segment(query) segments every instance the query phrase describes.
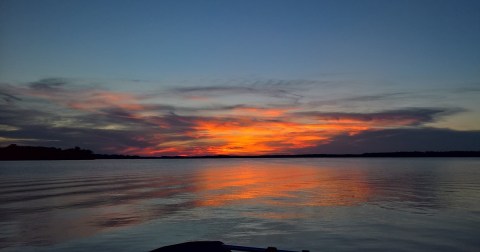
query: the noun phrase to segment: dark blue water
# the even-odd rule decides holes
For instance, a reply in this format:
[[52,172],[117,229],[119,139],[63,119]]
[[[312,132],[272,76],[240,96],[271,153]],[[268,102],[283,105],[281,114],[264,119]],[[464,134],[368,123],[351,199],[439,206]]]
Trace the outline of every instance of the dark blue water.
[[7,251],[145,251],[170,244],[194,240],[220,240],[228,244],[265,247],[274,246],[282,249],[320,251],[480,251],[480,159],[440,158],[426,158],[408,159],[403,158],[353,159],[312,159],[138,160],[48,161],[32,161],[0,162],[0,249]]

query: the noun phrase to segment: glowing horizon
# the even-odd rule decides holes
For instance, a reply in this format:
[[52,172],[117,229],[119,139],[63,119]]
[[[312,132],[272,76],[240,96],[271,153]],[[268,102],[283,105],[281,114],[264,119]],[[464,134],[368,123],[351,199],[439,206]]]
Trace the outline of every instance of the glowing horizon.
[[[174,155],[194,156],[201,155],[249,155],[315,153],[318,147],[331,145],[343,137],[354,139],[368,133],[392,130],[421,130],[430,129],[432,125],[459,113],[465,113],[465,109],[434,107],[411,107],[401,108],[384,106],[383,110],[367,111],[362,107],[372,103],[372,97],[355,96],[340,104],[358,105],[347,110],[337,105],[335,100],[321,103],[288,87],[266,89],[258,86],[254,88],[228,87],[214,88],[210,87],[180,88],[172,88],[154,92],[141,93],[129,91],[114,91],[97,87],[87,87],[59,79],[46,79],[24,85],[8,85],[3,88],[16,100],[10,101],[12,111],[4,110],[5,114],[24,113],[25,124],[14,122],[4,125],[4,131],[14,136],[30,125],[36,125],[55,131],[63,132],[63,138],[70,137],[71,141],[76,141],[75,134],[88,134],[86,146],[93,145],[96,152],[149,156]],[[25,141],[18,137],[5,138],[0,142],[15,143],[55,142],[59,136],[52,135],[52,139],[40,139],[29,136],[30,141]],[[258,102],[247,104],[236,103],[242,100],[253,100]],[[195,99],[188,99],[191,95],[195,95]],[[81,145],[81,141],[72,144]]]
[[0,49],[0,145],[16,144],[61,147],[81,146],[99,153],[155,156],[160,155],[235,155],[420,151],[480,150],[480,26],[480,1],[444,1],[432,4],[428,1],[209,1],[36,1],[4,0],[0,5],[0,31],[2,38]]

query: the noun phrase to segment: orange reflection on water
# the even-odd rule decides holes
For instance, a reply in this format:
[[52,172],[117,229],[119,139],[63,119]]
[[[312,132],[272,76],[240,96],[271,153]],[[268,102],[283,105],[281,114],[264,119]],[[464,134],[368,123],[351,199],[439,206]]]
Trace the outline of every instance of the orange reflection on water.
[[[366,174],[360,170],[338,170],[331,168],[314,167],[302,165],[291,165],[275,163],[270,163],[266,160],[262,160],[261,164],[249,164],[239,165],[227,168],[205,168],[200,171],[200,180],[198,189],[202,196],[199,204],[203,206],[222,206],[234,204],[247,204],[251,203],[255,205],[262,204],[281,207],[296,206],[350,206],[365,202],[372,196],[373,192],[366,180]],[[281,214],[276,218],[282,218]]]

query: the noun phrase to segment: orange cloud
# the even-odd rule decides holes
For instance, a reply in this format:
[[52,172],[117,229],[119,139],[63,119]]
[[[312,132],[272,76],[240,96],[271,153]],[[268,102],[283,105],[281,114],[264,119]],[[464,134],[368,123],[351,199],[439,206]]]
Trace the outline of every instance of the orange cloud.
[[322,142],[327,142],[332,136],[343,133],[354,133],[369,129],[370,126],[339,122],[334,123],[304,122],[273,120],[267,120],[264,118],[240,117],[232,120],[204,118],[196,122],[195,132],[198,139],[207,139],[212,143],[206,151],[210,154],[255,154],[278,153],[290,153],[296,149],[314,146]]
[[[189,124],[188,132],[179,133],[178,137],[185,136],[189,139],[177,140],[165,139],[162,134],[155,134],[150,141],[150,146],[145,148],[127,149],[123,153],[130,154],[137,154],[153,156],[158,155],[245,155],[272,154],[293,154],[296,150],[329,143],[337,135],[354,135],[368,130],[411,125],[417,119],[405,117],[393,118],[377,116],[373,119],[369,118],[365,119],[357,115],[331,119],[331,116],[319,117],[311,117],[305,116],[289,117],[289,113],[287,109],[234,108],[231,116],[201,117],[186,117],[176,116],[176,121],[172,123],[167,120],[158,120],[158,126],[164,129],[172,128],[179,124]],[[238,115],[238,111],[251,111],[250,116]],[[169,136],[176,136],[173,132]]]

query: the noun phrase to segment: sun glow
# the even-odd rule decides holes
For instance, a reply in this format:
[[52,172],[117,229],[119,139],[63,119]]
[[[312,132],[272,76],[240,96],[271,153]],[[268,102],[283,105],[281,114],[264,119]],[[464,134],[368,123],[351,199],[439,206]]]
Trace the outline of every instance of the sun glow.
[[[393,120],[380,118],[364,120],[360,118],[340,118],[336,119],[309,117],[289,117],[288,111],[276,116],[279,111],[275,111],[273,115],[271,112],[255,114],[247,116],[232,115],[228,116],[192,117],[194,118],[178,116],[174,117],[176,122],[189,125],[189,131],[178,135],[170,134],[170,137],[179,139],[166,140],[162,134],[156,134],[150,141],[152,146],[144,148],[133,148],[125,149],[124,154],[157,155],[242,155],[280,154],[294,154],[296,150],[328,143],[336,136],[343,135],[353,135],[376,128],[411,124],[413,120]],[[159,127],[169,129],[171,121],[158,120]]]
[[196,123],[196,133],[198,138],[206,138],[217,144],[209,149],[209,152],[213,154],[254,154],[277,153],[289,153],[295,149],[310,147],[322,142],[327,142],[333,136],[340,133],[353,133],[368,129],[367,126],[345,123],[326,124],[312,121],[307,123],[303,122],[272,120],[267,120],[243,117],[238,118],[234,121],[212,120],[201,120]]
[[[366,131],[415,126],[432,121],[433,116],[443,111],[436,109],[421,109],[382,111],[370,113],[348,112],[327,112],[299,103],[292,104],[280,103],[276,105],[263,103],[249,104],[238,104],[218,96],[209,96],[202,93],[205,99],[190,99],[191,103],[179,104],[167,104],[161,103],[176,97],[159,97],[162,95],[151,95],[96,89],[69,89],[65,86],[50,86],[45,84],[35,88],[21,88],[16,91],[28,97],[47,101],[61,109],[55,111],[60,115],[49,120],[49,126],[58,129],[74,129],[84,132],[96,129],[96,134],[102,136],[106,133],[111,142],[112,147],[104,147],[104,150],[122,154],[152,156],[175,156],[230,155],[295,154],[322,145],[334,142],[337,137],[352,136]],[[231,94],[230,98],[248,98],[254,95],[250,89],[223,89],[216,90],[224,92],[238,90],[238,94]],[[13,132],[13,127],[0,126],[0,130]],[[262,93],[266,98],[273,99],[269,94]],[[121,139],[120,144],[115,140],[118,135]],[[171,96],[180,95],[174,91]],[[204,89],[213,92],[217,89]],[[189,91],[203,90],[195,88]],[[292,97],[282,97],[288,100]]]

